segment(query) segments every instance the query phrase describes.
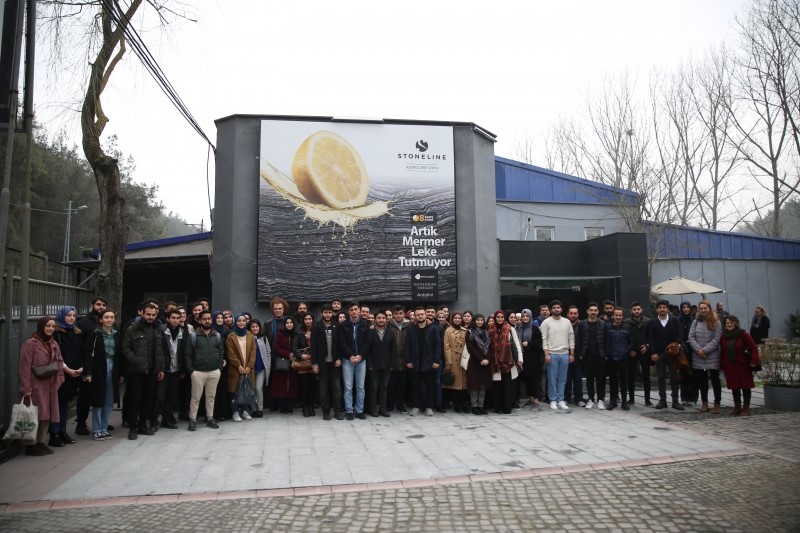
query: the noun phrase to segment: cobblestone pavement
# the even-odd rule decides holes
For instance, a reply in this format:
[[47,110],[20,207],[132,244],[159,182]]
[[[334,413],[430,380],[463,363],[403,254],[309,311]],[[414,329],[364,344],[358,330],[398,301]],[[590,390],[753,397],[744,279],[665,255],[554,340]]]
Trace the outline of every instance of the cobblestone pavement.
[[1,514],[1,531],[83,531],[89,529],[108,531],[133,530],[162,531],[566,531],[790,531],[800,529],[800,465],[761,455],[749,455],[621,469],[562,474],[524,479],[466,483],[420,488],[357,492],[299,497],[258,498],[72,509]]

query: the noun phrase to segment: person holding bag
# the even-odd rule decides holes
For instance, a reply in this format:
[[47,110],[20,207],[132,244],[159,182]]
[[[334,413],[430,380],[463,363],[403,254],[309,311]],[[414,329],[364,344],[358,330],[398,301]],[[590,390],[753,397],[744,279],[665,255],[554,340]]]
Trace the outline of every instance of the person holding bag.
[[52,338],[57,325],[53,318],[46,316],[37,321],[37,329],[21,346],[19,361],[19,379],[20,395],[23,400],[29,399],[32,404],[37,406],[39,422],[35,444],[26,447],[26,455],[41,456],[54,453],[45,443],[45,438],[48,432],[50,422],[56,423],[60,421],[59,415],[58,390],[64,380],[64,364],[58,343]]
[[299,318],[301,326],[299,331],[292,337],[292,354],[294,358],[292,368],[298,375],[300,398],[303,408],[303,417],[315,417],[314,406],[315,380],[316,377],[313,372],[311,362],[310,345],[311,329],[313,325],[313,316],[308,314],[302,313]]
[[274,339],[273,353],[276,359],[275,372],[273,372],[271,385],[272,397],[278,400],[278,406],[281,413],[291,415],[293,411],[293,400],[298,399],[299,382],[297,372],[291,371],[291,363],[293,358],[292,349],[293,338],[296,333],[294,318],[286,317],[284,323],[284,327],[277,332]]
[[113,405],[119,398],[119,362],[121,342],[119,333],[114,327],[116,318],[113,311],[106,309],[100,315],[101,327],[95,330],[89,339],[84,351],[82,368],[84,369],[83,378],[85,386],[89,388],[89,399],[92,410],[92,438],[97,441],[103,441],[113,438],[108,432],[108,421]]
[[227,378],[228,391],[232,412],[232,418],[234,422],[253,419],[247,410],[250,408],[249,404],[239,404],[236,399],[236,393],[239,386],[239,377],[248,376],[252,385],[254,386],[254,371],[256,356],[255,337],[247,328],[248,319],[245,314],[239,313],[236,318],[232,332],[225,341],[225,352],[229,370]]

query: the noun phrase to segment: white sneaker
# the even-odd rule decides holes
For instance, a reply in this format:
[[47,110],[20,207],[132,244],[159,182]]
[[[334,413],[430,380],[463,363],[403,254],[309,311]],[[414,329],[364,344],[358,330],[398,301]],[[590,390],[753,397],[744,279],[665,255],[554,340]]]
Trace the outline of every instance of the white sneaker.
[[409,416],[416,416],[420,414],[420,410],[417,408],[415,407],[409,412]]
[[245,420],[251,420],[252,418],[252,416],[245,410],[243,410],[241,414],[241,418]]
[[234,412],[232,419],[235,422],[242,422],[242,419],[238,412]]
[[582,401],[580,401],[577,403],[578,407],[585,407],[586,405],[586,403]]
[[560,403],[559,401],[557,405],[560,409],[565,410],[569,410],[569,408],[565,401],[561,401]]
[[604,400],[598,400],[597,404],[597,408],[600,410],[605,410]]
[[588,409],[592,409],[594,406],[594,404],[593,400],[589,400],[585,405],[585,408]]
[[555,410],[558,409],[557,403],[554,401],[550,403],[550,408],[551,410]]
[[425,412],[426,416],[427,416],[431,417],[435,415],[434,414],[433,410],[431,408],[427,408]]

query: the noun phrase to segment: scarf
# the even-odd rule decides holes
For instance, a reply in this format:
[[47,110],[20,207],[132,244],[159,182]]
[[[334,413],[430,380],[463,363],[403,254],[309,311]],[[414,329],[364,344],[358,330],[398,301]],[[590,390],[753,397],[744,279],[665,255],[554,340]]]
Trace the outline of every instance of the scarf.
[[494,372],[499,371],[507,374],[514,365],[514,360],[511,351],[511,334],[509,324],[505,321],[499,329],[496,323],[489,326],[489,336],[492,342],[492,349],[494,357],[493,368]]
[[48,316],[44,316],[38,320],[37,324],[37,328],[35,332],[31,334],[31,338],[37,338],[41,340],[48,354],[49,358],[52,358],[52,351],[51,342],[54,336],[45,334],[44,329],[48,322],[54,320],[53,318]]
[[744,330],[738,327],[732,331],[725,329],[723,331],[722,337],[726,339],[727,343],[727,353],[729,361],[733,363],[737,363],[737,358],[736,343],[737,339],[741,336]]
[[469,328],[470,338],[474,339],[474,341],[479,350],[484,358],[488,353],[490,344],[490,340],[486,330],[485,330],[474,325]]
[[56,316],[56,323],[60,326],[65,330],[70,330],[74,328],[74,324],[67,324],[65,320],[66,315],[71,311],[77,312],[76,308],[71,306],[67,306],[69,307],[64,307],[59,310]]
[[[532,338],[532,322],[530,321],[526,324],[522,321],[517,327],[517,331],[520,343],[527,341],[530,345]],[[522,316],[528,315],[532,319],[532,312],[528,309],[523,309]]]
[[246,326],[243,328],[238,327],[237,322],[238,324],[238,318],[242,317],[243,315],[246,319],[246,317],[243,313],[239,313],[236,317],[234,322],[233,331],[237,336],[241,337],[245,336],[248,332],[248,330]]

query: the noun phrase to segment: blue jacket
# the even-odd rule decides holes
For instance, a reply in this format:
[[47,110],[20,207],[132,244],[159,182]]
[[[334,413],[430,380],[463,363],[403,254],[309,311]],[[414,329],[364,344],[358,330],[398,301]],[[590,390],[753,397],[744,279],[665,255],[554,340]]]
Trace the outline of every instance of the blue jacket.
[[421,351],[418,341],[418,336],[420,332],[420,328],[414,324],[410,328],[406,338],[406,362],[413,364],[412,372],[421,372],[434,370],[432,366],[435,363],[442,365],[442,344],[440,332],[440,328],[432,325],[426,326],[422,331],[425,336],[422,349]]
[[607,327],[607,332],[609,343],[608,358],[614,361],[622,361],[627,359],[632,348],[631,335],[629,329],[623,324],[616,326],[611,323]]

